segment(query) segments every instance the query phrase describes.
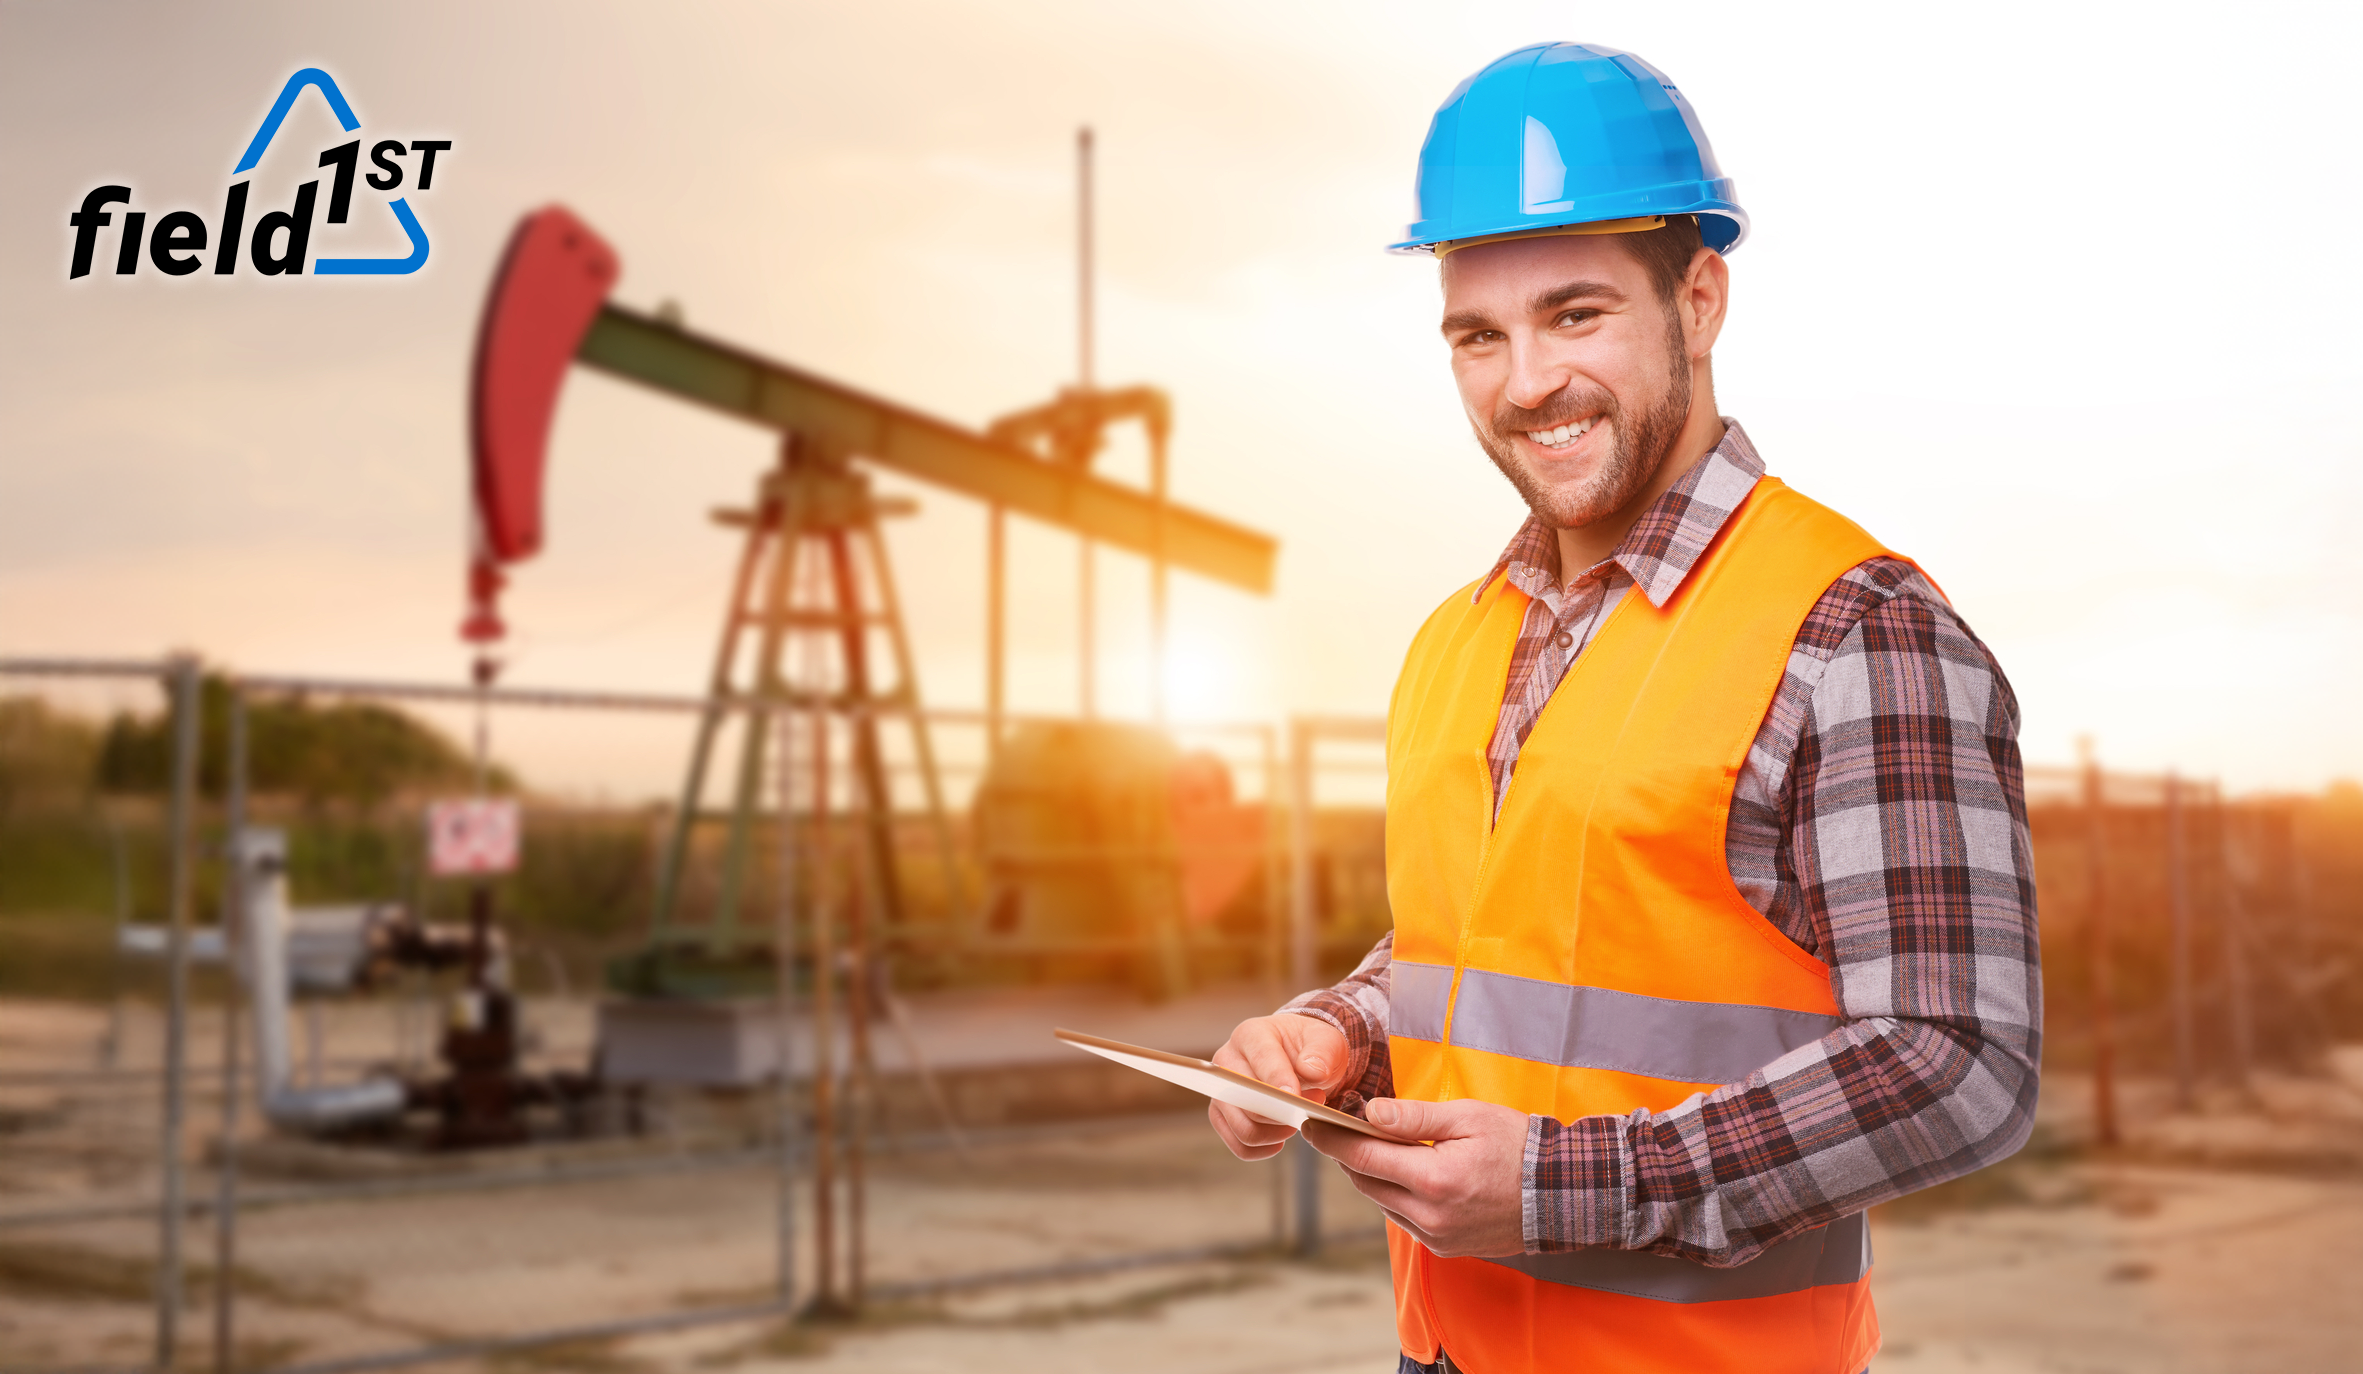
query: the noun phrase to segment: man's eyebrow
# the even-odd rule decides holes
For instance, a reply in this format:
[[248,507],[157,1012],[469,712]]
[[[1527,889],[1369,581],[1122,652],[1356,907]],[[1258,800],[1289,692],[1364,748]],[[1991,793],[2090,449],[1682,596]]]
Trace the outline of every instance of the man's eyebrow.
[[1540,291],[1528,302],[1529,312],[1539,314],[1580,299],[1598,299],[1622,304],[1628,299],[1622,291],[1608,283],[1589,280],[1577,280]]
[[[1620,289],[1604,281],[1577,280],[1544,289],[1530,298],[1526,308],[1530,314],[1543,314],[1578,300],[1594,300],[1623,305],[1629,298]],[[1488,313],[1470,309],[1452,312],[1444,316],[1440,324],[1441,333],[1449,335],[1470,331],[1496,329],[1500,327]]]

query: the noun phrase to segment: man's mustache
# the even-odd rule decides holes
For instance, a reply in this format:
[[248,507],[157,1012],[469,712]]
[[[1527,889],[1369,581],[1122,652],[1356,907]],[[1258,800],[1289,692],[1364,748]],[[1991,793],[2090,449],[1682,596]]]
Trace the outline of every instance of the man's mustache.
[[1532,409],[1506,404],[1496,409],[1491,419],[1491,426],[1498,435],[1548,430],[1595,415],[1610,420],[1616,419],[1617,409],[1613,397],[1604,391],[1573,394],[1562,391],[1543,407]]

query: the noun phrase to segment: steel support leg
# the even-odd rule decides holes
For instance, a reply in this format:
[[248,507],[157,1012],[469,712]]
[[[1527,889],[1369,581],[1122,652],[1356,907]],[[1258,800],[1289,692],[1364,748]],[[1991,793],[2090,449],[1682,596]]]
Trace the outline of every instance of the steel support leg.
[[1323,1249],[1321,1204],[1322,1156],[1299,1136],[1289,1139],[1286,1149],[1293,1159],[1293,1182],[1295,1221],[1295,1252],[1299,1257],[1316,1258]]

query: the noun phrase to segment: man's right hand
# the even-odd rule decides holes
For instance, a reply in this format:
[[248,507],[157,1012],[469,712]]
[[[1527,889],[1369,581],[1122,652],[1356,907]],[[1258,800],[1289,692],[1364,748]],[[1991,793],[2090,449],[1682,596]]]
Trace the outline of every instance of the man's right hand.
[[[1295,1014],[1278,1014],[1241,1021],[1212,1062],[1322,1103],[1341,1085],[1350,1055],[1346,1035],[1324,1020]],[[1268,1121],[1218,1101],[1209,1103],[1209,1118],[1216,1132],[1235,1155],[1244,1160],[1261,1160],[1276,1154],[1297,1129]]]

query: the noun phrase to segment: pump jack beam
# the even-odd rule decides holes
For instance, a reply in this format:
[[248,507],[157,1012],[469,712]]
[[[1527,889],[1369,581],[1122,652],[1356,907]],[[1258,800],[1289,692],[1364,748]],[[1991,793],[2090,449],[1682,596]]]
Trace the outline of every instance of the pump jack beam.
[[811,442],[1149,557],[1162,553],[1169,564],[1257,594],[1271,591],[1277,543],[1268,536],[1190,508],[1165,505],[1163,549],[1159,550],[1159,503],[1151,494],[1044,461],[1016,447],[607,302],[602,305],[575,353],[579,362],[769,428],[804,436]]

